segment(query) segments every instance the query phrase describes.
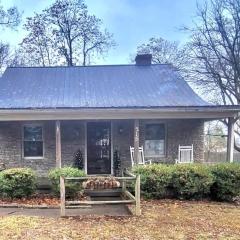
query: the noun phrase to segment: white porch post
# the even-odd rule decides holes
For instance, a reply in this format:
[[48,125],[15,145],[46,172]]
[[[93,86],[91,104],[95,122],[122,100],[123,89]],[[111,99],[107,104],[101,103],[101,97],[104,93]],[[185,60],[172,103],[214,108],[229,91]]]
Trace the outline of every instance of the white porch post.
[[227,146],[227,161],[229,162],[233,162],[233,158],[234,146],[234,119],[230,117],[228,119],[228,129]]
[[134,120],[134,161],[137,165],[139,162],[139,120],[135,119],[137,120]]
[[55,124],[56,134],[56,167],[61,168],[61,127],[60,122],[58,119]]

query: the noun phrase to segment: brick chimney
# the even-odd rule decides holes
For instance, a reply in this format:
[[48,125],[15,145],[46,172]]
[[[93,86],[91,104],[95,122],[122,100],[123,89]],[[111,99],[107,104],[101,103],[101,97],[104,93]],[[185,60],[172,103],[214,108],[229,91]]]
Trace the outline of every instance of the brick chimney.
[[151,65],[152,59],[152,54],[137,54],[137,56],[135,58],[136,65]]

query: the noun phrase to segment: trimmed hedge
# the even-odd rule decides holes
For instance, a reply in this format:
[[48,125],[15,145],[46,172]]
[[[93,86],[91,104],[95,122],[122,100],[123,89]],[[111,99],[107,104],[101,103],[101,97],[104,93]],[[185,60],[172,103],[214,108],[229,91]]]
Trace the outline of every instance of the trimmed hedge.
[[172,176],[172,171],[173,169],[166,165],[160,164],[151,164],[153,165],[142,166],[138,166],[133,169],[134,174],[140,174],[141,176],[141,190],[146,198],[154,198],[158,199],[166,197],[169,193],[169,187],[171,186]]
[[133,172],[136,174],[141,174],[141,190],[144,196],[148,198],[156,198],[156,199],[168,197],[170,196],[181,199],[199,199],[207,197],[217,200],[231,201],[235,197],[240,196],[240,164],[225,163],[227,164],[208,165],[200,164],[181,164],[171,165],[157,164],[133,167]]
[[224,201],[230,201],[235,197],[240,196],[240,164],[234,163],[232,164],[218,164],[211,167],[211,171],[214,177],[214,182],[212,186],[211,187],[211,197],[214,199]]
[[36,175],[34,171],[32,169],[28,168],[11,168],[13,169],[8,169],[1,172],[0,173],[0,194],[2,197],[13,198],[20,198],[27,197],[31,195],[35,192],[36,188]]
[[201,164],[183,164],[185,165],[179,164],[181,165],[174,165],[173,167],[172,178],[172,187],[174,192],[174,196],[181,199],[200,199],[206,197],[210,194],[210,189],[213,183],[213,177],[212,175],[209,167],[205,165]]
[[[55,195],[59,196],[60,194],[60,176],[69,177],[81,177],[86,176],[86,175],[83,170],[80,170],[76,168],[70,167],[65,167],[61,168],[56,168],[49,171],[48,177],[52,184],[52,188]],[[79,183],[67,181],[65,182],[66,190],[66,196],[69,197],[74,197],[82,188],[81,183],[77,182]]]

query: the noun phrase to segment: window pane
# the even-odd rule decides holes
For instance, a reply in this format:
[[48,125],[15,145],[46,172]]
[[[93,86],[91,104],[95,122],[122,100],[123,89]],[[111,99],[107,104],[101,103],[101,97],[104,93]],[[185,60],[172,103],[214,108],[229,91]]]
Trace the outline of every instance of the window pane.
[[147,124],[145,127],[145,139],[148,140],[159,140],[163,139],[164,141],[165,137],[165,128],[164,124]]
[[42,127],[40,126],[25,126],[24,129],[24,140],[33,141],[42,141]]
[[145,140],[145,155],[148,156],[160,156],[164,155],[165,152],[164,147],[164,140]]
[[24,141],[24,157],[42,157],[43,155],[43,142],[41,141]]

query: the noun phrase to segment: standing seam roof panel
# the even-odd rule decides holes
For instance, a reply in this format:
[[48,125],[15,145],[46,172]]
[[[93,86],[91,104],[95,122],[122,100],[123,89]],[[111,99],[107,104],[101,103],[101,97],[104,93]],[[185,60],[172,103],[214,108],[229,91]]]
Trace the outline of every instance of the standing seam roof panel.
[[3,75],[0,81],[0,108],[5,108],[7,109],[16,108],[91,108],[146,107],[208,106],[212,105],[206,102],[197,95],[171,65],[163,64],[157,64],[148,66],[126,65],[93,66],[79,67],[22,67],[8,68]]

